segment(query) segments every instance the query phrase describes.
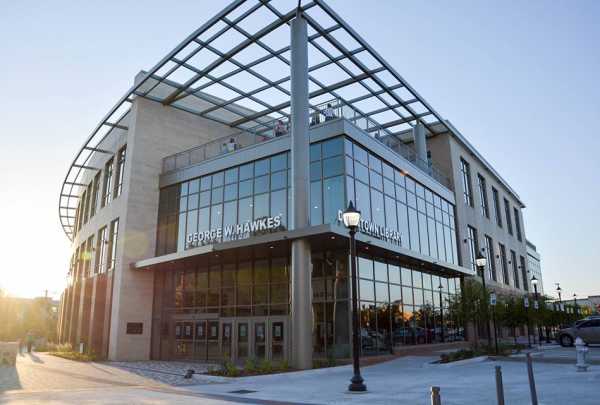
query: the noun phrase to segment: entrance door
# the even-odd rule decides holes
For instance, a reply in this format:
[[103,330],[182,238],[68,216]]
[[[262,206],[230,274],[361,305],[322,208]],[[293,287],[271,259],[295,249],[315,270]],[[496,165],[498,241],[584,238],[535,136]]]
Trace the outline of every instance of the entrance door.
[[223,320],[221,323],[221,351],[223,359],[231,359],[233,354],[232,350],[233,346],[233,323],[230,321],[225,322]]
[[266,320],[254,321],[254,356],[259,362],[263,360],[267,359],[268,354],[267,345],[267,324]]
[[220,324],[218,320],[214,321],[208,321],[207,338],[207,360],[213,360],[213,361],[221,359],[221,354],[219,344],[219,328]]
[[194,326],[193,322],[175,322],[175,334],[176,346],[175,357],[181,359],[191,359],[193,356],[193,330]]
[[241,362],[247,359],[249,355],[250,335],[250,321],[237,321],[236,340],[236,361]]
[[194,359],[199,360],[205,361],[207,358],[207,321],[205,320],[195,321],[195,327],[194,350]]
[[285,319],[274,319],[269,321],[270,327],[270,355],[272,362],[280,362],[287,358],[286,347],[287,331]]

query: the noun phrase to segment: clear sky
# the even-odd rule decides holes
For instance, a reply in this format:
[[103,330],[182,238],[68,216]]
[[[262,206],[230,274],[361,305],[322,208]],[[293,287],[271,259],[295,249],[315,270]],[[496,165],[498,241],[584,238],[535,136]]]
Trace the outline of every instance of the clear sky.
[[[443,116],[451,120],[518,192],[528,208],[524,211],[526,237],[536,244],[541,255],[546,289],[554,289],[554,282],[560,282],[566,296],[600,294],[600,157],[600,23],[600,1],[398,1],[330,0],[329,4],[359,32]],[[106,112],[130,86],[137,71],[151,67],[185,37],[228,3],[224,1],[150,1],[46,2],[25,0],[4,3],[0,15],[0,214],[2,229],[0,233],[0,287],[17,296],[37,296],[47,291],[57,297],[64,285],[70,246],[59,225],[57,209],[59,188],[75,152]],[[276,0],[291,9],[296,0]]]

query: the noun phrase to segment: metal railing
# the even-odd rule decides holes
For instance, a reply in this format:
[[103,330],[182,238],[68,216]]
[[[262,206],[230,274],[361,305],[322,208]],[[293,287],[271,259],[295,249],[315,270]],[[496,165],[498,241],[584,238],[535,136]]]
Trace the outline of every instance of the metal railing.
[[[357,111],[353,106],[346,104],[341,99],[334,99],[311,108],[310,121],[310,127],[332,120],[340,118],[345,119],[390,149],[415,165],[424,172],[446,187],[452,189],[452,185],[448,177],[435,165],[419,158],[413,148],[408,145],[370,118]],[[165,157],[162,163],[162,170],[163,174],[190,166],[218,156],[224,155],[238,150],[282,136],[289,136],[290,128],[288,117],[283,118],[266,121],[246,130],[230,135],[225,136],[179,153]]]

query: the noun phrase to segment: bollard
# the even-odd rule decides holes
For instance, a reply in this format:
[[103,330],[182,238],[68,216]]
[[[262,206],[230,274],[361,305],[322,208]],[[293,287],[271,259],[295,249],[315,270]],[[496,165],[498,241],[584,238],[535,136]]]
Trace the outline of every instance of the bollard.
[[585,346],[585,342],[578,336],[575,341],[576,353],[576,367],[578,372],[584,372],[588,370],[588,365],[586,360],[589,349]]
[[527,366],[529,381],[531,396],[531,401],[532,405],[538,405],[537,393],[536,390],[534,376],[533,371],[531,354],[527,352]]
[[502,375],[501,366],[495,366],[496,387],[497,395],[497,401],[498,405],[505,405],[504,398],[503,386]]
[[440,388],[435,386],[432,386],[431,389],[431,405],[441,405]]
[[185,374],[184,377],[186,379],[191,379],[192,377],[194,373],[195,375],[195,370],[193,369],[188,369]]

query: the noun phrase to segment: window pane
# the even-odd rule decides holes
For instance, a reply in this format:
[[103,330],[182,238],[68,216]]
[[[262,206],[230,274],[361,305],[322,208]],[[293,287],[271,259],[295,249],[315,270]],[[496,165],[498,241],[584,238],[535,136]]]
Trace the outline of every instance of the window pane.
[[355,204],[357,209],[361,211],[361,217],[366,220],[371,220],[370,207],[370,194],[369,187],[362,183],[358,181],[355,184],[356,200]]
[[271,216],[273,217],[281,215],[281,220],[283,228],[287,228],[287,211],[286,207],[287,199],[287,189],[276,191],[271,193]]
[[339,155],[343,153],[343,137],[339,137],[323,142],[322,147],[323,158]]
[[321,181],[311,182],[310,197],[311,201],[310,220],[311,225],[319,225],[323,223],[323,216],[322,207],[321,200],[322,202],[321,189]]
[[359,277],[364,278],[373,279],[373,261],[369,259],[362,257],[358,257],[358,259]]
[[361,279],[359,285],[360,290],[359,295],[361,301],[367,300],[368,301],[373,301],[375,300],[374,293],[374,284],[372,280],[365,280]]
[[254,219],[269,217],[269,193],[264,194],[256,195],[254,198]]
[[240,167],[239,174],[239,176],[240,180],[244,180],[249,179],[253,177],[254,169],[254,163],[250,163]]
[[238,178],[238,168],[234,168],[227,170],[225,173],[225,183],[228,184],[232,183],[237,182]]
[[375,288],[376,300],[379,302],[389,302],[388,285],[387,283],[376,282],[375,284]]
[[211,229],[216,229],[221,227],[222,226],[222,222],[223,208],[222,204],[217,204],[219,205],[213,205],[211,208],[211,223],[210,225]]
[[227,201],[233,200],[237,199],[238,184],[237,183],[233,183],[226,186],[225,185],[224,196],[224,200]]
[[261,176],[267,174],[269,171],[269,166],[270,160],[268,159],[261,159],[263,160],[256,161],[255,164],[254,173],[255,177]]
[[263,193],[268,191],[269,189],[269,176],[261,176],[263,177],[259,177],[255,178],[254,185],[254,193],[257,194]]
[[278,155],[271,157],[271,172],[274,172],[286,169],[287,167],[287,153],[283,153]]
[[343,156],[339,156],[323,160],[323,176],[326,177],[340,175],[344,173],[344,161]]
[[239,212],[238,216],[239,220],[239,223],[244,223],[244,222],[252,220],[252,216],[253,212],[252,207],[253,206],[251,197],[247,197],[249,198],[244,198],[239,200]]
[[387,266],[387,264],[379,261],[374,261],[374,270],[375,280],[386,282],[388,281]]
[[336,223],[337,219],[338,210],[344,210],[344,203],[345,199],[344,194],[343,176],[339,176],[337,177],[331,178],[324,180],[324,223]]

